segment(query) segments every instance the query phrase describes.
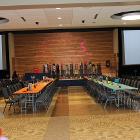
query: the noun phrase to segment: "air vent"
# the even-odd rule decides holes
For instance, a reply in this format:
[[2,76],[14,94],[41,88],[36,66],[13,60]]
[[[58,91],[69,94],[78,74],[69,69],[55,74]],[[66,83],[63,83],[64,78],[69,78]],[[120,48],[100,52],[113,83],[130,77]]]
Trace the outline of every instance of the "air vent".
[[20,18],[25,22],[27,20],[23,17]]
[[98,15],[99,14],[95,14],[94,19],[97,19]]

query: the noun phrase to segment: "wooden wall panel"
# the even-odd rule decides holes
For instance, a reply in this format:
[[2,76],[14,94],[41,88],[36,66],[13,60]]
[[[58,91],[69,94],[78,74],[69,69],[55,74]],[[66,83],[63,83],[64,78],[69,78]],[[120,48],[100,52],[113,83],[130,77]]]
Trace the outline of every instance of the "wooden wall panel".
[[[35,68],[39,68],[41,71],[43,68],[43,64],[49,63],[51,64],[55,63],[59,64],[63,64],[74,63],[74,64],[82,62],[87,62],[91,61],[95,64],[100,63],[102,67],[102,72],[105,73],[114,73],[115,64],[115,60],[113,50],[113,31],[95,31],[93,32],[70,32],[48,33],[43,33],[19,34],[15,34],[14,38],[15,42],[15,67],[18,73],[22,74],[26,72],[33,72],[34,67]],[[105,63],[106,60],[111,60],[111,63],[113,68],[106,68]]]

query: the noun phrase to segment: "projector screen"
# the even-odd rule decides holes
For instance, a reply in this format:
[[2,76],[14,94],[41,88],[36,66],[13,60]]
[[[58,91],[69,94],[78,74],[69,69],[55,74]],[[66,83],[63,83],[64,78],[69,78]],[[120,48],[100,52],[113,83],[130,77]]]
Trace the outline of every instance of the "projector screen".
[[140,65],[140,30],[123,30],[123,34],[122,32],[123,38],[123,65]]
[[4,35],[0,35],[0,70],[6,70],[6,49],[5,40],[5,36]]

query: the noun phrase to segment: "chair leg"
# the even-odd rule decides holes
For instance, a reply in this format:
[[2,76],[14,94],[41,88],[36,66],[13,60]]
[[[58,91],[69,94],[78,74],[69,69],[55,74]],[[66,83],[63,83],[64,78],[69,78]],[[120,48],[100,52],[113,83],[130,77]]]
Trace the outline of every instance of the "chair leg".
[[6,102],[3,112],[4,113],[7,106],[7,104]]
[[25,114],[27,111],[27,102],[26,102],[22,104],[21,105],[21,114],[24,110]]
[[15,114],[15,104],[13,102],[13,106],[14,112]]
[[105,109],[108,102],[108,98],[105,103],[104,108]]
[[33,112],[36,112],[36,103],[33,102],[32,104]]
[[11,109],[12,103],[10,103],[9,110]]
[[110,104],[110,108],[111,106],[113,101],[111,99]]
[[99,94],[97,101],[98,104],[100,100],[100,96]]

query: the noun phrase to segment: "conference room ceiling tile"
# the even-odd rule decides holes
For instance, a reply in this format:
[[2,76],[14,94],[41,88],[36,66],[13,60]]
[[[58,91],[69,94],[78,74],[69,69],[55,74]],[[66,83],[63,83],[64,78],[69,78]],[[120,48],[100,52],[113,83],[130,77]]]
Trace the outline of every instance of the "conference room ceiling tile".
[[46,25],[47,27],[47,19],[43,9],[25,9],[23,10],[15,10],[15,11],[20,19],[21,19],[23,24],[27,24],[33,26],[37,26],[35,25],[40,26]]
[[127,26],[131,25],[132,26],[139,25],[139,20],[135,21],[137,20],[133,21],[125,21],[117,19],[112,19],[111,17],[112,15],[120,12],[131,11],[138,10],[140,9],[140,5],[136,5],[138,6],[117,6],[107,7],[103,7],[101,11],[100,10],[100,15],[98,16],[98,20],[97,24],[99,25],[103,25],[104,23],[104,25],[115,26]]
[[72,1],[66,0],[46,0],[48,1],[44,0],[27,0],[27,1],[25,0],[21,2],[22,1],[16,0],[11,1],[9,0],[1,0],[0,3],[1,6],[5,6],[9,5],[7,6],[20,5],[32,5],[43,4],[41,5],[46,4],[73,4],[77,3],[75,4],[79,3],[77,4],[84,3],[111,3],[115,2],[113,3],[117,2],[121,3],[122,2],[128,2],[126,3],[131,2],[137,2],[140,0],[70,0]]
[[9,22],[4,24],[0,24],[0,29],[9,28],[15,28],[15,26],[18,27],[18,24],[21,22],[20,17],[19,19],[15,11],[16,10],[2,10],[4,11],[0,11],[0,17],[3,17],[9,19]]
[[[140,5],[128,5],[124,6],[101,6],[77,7],[63,8],[59,9],[53,8],[48,8],[28,9],[24,9],[6,10],[0,10],[0,17],[3,17],[9,19],[9,22],[4,24],[0,24],[0,30],[15,30],[34,29],[44,29],[71,28],[84,28],[89,27],[87,28],[107,27],[120,27],[139,26],[139,20],[135,21],[124,21],[116,19],[112,19],[111,16],[114,14],[121,12],[132,11],[136,10],[135,11],[140,9]],[[57,19],[60,18],[62,19]]]
[[82,8],[84,7],[79,7],[77,8],[73,8],[73,19],[72,24],[74,25],[89,26],[87,25],[93,26],[91,25],[95,24],[98,19],[99,13],[100,15],[100,10],[103,8],[99,7],[90,7]]

